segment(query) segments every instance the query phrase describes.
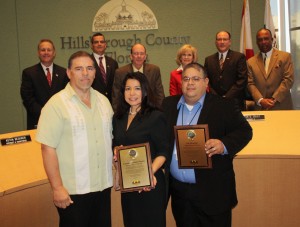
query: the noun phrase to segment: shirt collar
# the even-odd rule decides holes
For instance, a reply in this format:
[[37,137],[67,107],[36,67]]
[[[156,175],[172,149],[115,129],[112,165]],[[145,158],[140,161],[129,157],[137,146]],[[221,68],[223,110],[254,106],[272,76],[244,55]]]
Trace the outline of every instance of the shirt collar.
[[[185,98],[184,100],[184,95],[182,95],[177,105],[177,109],[179,110],[181,106],[182,105],[186,105]],[[206,93],[205,93],[195,104],[194,106],[198,104],[199,102],[202,107],[205,99]]]
[[138,71],[142,73],[144,72],[143,68],[143,64],[142,67],[139,69],[137,69],[132,63],[133,71],[134,72],[138,72]]
[[[73,88],[70,84],[70,83],[69,81],[65,88],[65,90],[70,99],[73,97],[78,97],[76,98],[80,99],[79,97]],[[95,93],[95,91],[91,86],[90,89],[90,96],[92,100],[92,97]]]
[[226,57],[229,50],[229,49],[223,53],[218,52],[218,56],[220,60],[221,54],[223,54],[223,56],[224,61]]
[[181,64],[177,69],[176,71],[183,71],[183,66]]
[[99,54],[93,52],[93,54],[96,60],[97,58],[99,60],[100,57],[106,58],[105,57],[104,53],[103,55],[99,55]]
[[[273,49],[272,47],[270,51],[266,53],[267,57],[268,58],[270,58],[271,54],[272,56]],[[263,59],[265,54],[265,53],[263,53],[261,52]]]
[[46,72],[46,68],[49,68],[50,72],[53,72],[53,63],[49,66],[48,67],[44,65],[43,64],[42,62],[40,63],[44,71]]

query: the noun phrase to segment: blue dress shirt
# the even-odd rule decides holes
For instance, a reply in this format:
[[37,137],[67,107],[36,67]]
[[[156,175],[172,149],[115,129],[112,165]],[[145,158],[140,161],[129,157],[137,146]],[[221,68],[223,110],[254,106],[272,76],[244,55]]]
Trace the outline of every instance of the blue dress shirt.
[[[203,105],[205,97],[205,95],[203,95],[196,103],[194,106],[190,106],[186,104],[183,95],[180,99],[177,105],[177,109],[179,109],[179,112],[176,125],[196,125],[198,121]],[[176,143],[174,143],[174,147],[172,157],[171,163],[170,170],[172,176],[179,181],[186,183],[196,183],[194,169],[179,169],[178,166],[178,161],[177,154]]]

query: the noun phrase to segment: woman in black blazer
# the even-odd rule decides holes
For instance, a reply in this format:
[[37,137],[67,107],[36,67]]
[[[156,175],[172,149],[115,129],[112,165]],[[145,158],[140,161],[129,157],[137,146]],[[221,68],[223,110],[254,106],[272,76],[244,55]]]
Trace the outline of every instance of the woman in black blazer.
[[164,114],[158,109],[158,105],[150,87],[147,79],[144,74],[137,72],[127,74],[123,81],[118,100],[117,107],[113,120],[113,133],[114,137],[113,146],[125,146],[149,142],[150,147],[155,188],[151,190],[145,187],[141,192],[130,192],[122,193],[121,197],[124,225],[127,227],[138,227],[142,226],[157,227],[162,227],[166,226],[166,194],[165,179],[162,167],[166,160],[168,153],[167,123]]

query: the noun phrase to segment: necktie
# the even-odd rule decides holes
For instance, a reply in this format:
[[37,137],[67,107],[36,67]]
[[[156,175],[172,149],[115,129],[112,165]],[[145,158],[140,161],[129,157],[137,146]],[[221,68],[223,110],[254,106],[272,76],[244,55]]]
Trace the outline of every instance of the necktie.
[[264,59],[264,66],[266,73],[268,70],[268,64],[267,59],[267,55],[265,52],[263,56],[264,57],[263,61]]
[[222,70],[224,62],[223,55],[222,53],[219,61],[220,69]]
[[52,82],[51,78],[51,74],[49,68],[46,68],[47,74],[46,75],[49,86],[51,87]]
[[99,57],[99,64],[100,70],[103,80],[105,84],[107,83],[106,79],[106,75],[104,67],[102,61],[103,57]]

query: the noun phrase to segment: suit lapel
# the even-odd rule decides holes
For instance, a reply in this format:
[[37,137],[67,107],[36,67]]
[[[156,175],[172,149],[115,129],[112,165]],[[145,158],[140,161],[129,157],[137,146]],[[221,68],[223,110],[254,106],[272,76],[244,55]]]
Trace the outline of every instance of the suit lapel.
[[169,102],[167,102],[167,105],[163,105],[163,108],[166,113],[168,124],[171,126],[170,131],[170,142],[171,140],[173,144],[174,142],[175,136],[173,128],[177,123],[177,119],[179,114],[179,110],[177,108],[178,101],[179,101],[181,96],[179,95],[175,96],[171,96],[167,98]]
[[145,74],[147,78],[149,79],[147,76],[149,73],[149,68],[147,64],[145,62],[143,65],[143,70],[144,76]]
[[267,74],[266,74],[264,65],[262,55],[260,52],[257,56],[256,60],[257,62],[258,67],[263,75],[266,80],[267,78]]
[[273,50],[270,60],[268,68],[267,77],[269,77],[270,73],[272,70],[272,69],[277,61],[278,55],[278,51],[274,49]]
[[63,76],[58,74],[56,65],[54,64],[53,63],[53,68],[52,81],[51,90],[55,89],[57,86],[59,79],[60,76]]
[[[129,131],[135,128],[139,125],[141,120],[141,116],[137,114],[133,119],[128,129],[126,130]],[[128,123],[127,114],[125,118],[126,119],[125,122],[125,130],[127,127],[127,121]]]
[[207,119],[209,115],[212,104],[212,100],[211,102],[212,97],[211,95],[207,93],[205,97],[204,104],[203,102],[203,107],[200,114],[198,121],[198,124],[204,124],[202,123],[207,122]]
[[176,99],[175,100],[173,107],[174,105],[174,115],[173,113],[170,117],[170,122],[173,124],[171,125],[175,125],[177,124],[177,120],[180,108],[178,109],[177,110],[177,105],[181,96],[177,96],[180,98]]
[[109,81],[111,76],[111,67],[110,63],[111,63],[107,57],[105,55],[106,67],[106,73],[107,81]]
[[225,66],[226,68],[232,56],[232,53],[230,49],[229,49],[226,56],[224,60],[223,69],[224,70]]
[[128,64],[130,65],[126,65],[128,66],[127,69],[127,73],[132,73],[133,71],[133,65],[132,64]]
[[120,128],[123,128],[125,133],[127,130],[128,115],[126,114],[124,114],[124,115],[120,121]]

